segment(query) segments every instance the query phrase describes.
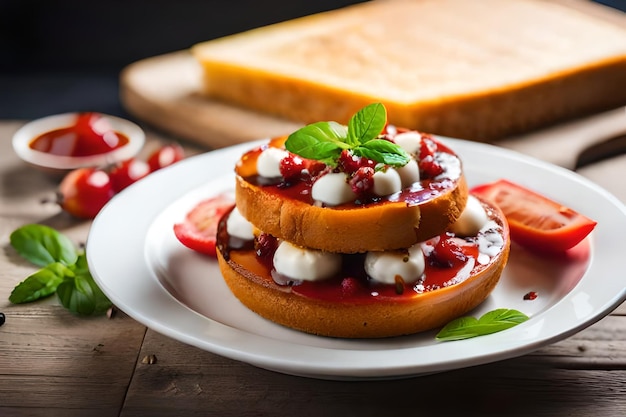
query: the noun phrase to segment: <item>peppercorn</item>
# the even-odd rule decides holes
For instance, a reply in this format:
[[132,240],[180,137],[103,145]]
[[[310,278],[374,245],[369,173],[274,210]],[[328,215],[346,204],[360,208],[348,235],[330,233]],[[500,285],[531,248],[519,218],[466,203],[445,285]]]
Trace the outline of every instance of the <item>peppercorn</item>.
[[0,326],[1,326],[5,323],[6,319],[6,317],[4,313],[0,312]]

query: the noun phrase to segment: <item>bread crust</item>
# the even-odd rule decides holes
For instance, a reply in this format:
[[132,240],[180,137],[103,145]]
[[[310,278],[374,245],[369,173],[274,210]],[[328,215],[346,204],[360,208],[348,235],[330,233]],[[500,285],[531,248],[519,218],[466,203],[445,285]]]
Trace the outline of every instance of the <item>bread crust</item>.
[[350,338],[379,338],[411,334],[437,328],[470,311],[484,301],[495,287],[507,262],[510,249],[510,243],[508,227],[501,212],[493,209],[502,226],[505,244],[501,252],[492,260],[490,264],[461,283],[408,297],[367,303],[347,301],[338,302],[309,298],[292,292],[288,286],[280,286],[258,276],[260,272],[252,266],[248,269],[239,263],[246,261],[237,259],[235,252],[227,252],[221,245],[218,255],[219,267],[227,284],[234,295],[248,308],[263,317],[279,324],[305,332],[324,336]]
[[236,203],[241,214],[260,230],[303,247],[313,248],[331,252],[352,253],[373,250],[378,251],[405,248],[439,234],[455,221],[461,214],[468,198],[468,187],[464,175],[461,175],[454,187],[433,199],[409,207],[405,202],[392,202],[347,208],[320,207],[293,199],[286,199],[265,190],[261,187],[250,183],[240,176],[236,177]]

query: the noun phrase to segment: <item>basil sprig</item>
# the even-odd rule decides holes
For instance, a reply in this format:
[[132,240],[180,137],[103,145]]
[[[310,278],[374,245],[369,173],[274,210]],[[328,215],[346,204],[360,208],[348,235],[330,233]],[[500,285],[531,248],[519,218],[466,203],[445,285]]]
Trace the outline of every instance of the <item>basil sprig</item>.
[[73,244],[70,239],[52,228],[41,225],[31,224],[22,227],[13,232],[10,237],[10,243],[19,254],[37,266],[45,267],[50,264],[55,262],[59,262],[65,265],[70,265],[76,263],[77,258],[77,254]]
[[61,304],[71,312],[82,315],[90,315],[103,314],[110,308],[112,304],[96,284],[89,271],[84,250],[77,250],[71,240],[66,236],[47,226],[36,224],[30,224],[21,227],[13,232],[10,237],[10,243],[19,254],[34,264],[43,268],[28,277],[14,288],[8,300],[16,304],[31,302],[50,296],[56,292]]
[[471,317],[462,317],[452,321],[442,328],[440,332],[436,335],[436,339],[442,341],[449,341],[466,339],[494,333],[508,329],[528,320],[528,316],[521,312],[513,309],[507,309],[503,308],[494,310],[486,313],[478,319]]
[[306,126],[292,133],[288,138],[285,144],[287,150],[304,158],[317,160],[334,167],[340,155],[343,150],[351,150],[354,155],[371,159],[382,164],[398,167],[406,165],[410,159],[409,155],[398,145],[390,141],[378,138],[386,124],[387,116],[385,107],[380,103],[373,103],[359,110],[350,120],[347,127],[336,122],[317,122]]

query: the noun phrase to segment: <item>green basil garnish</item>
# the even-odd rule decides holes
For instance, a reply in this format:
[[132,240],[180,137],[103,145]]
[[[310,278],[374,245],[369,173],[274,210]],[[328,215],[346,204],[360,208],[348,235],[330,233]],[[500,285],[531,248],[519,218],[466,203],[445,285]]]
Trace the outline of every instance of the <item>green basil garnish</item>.
[[96,284],[89,271],[84,251],[78,251],[68,237],[47,226],[36,224],[32,224],[21,227],[13,232],[10,239],[11,244],[20,255],[34,264],[43,268],[28,277],[14,288],[8,299],[14,304],[30,302],[46,297],[56,293],[64,307],[74,313],[84,315],[102,314],[108,310],[112,304]]
[[350,120],[347,127],[335,122],[317,122],[306,126],[296,131],[289,136],[285,144],[287,150],[304,158],[317,160],[333,167],[337,165],[337,160],[343,150],[351,150],[355,155],[368,158],[380,163],[398,167],[406,165],[409,161],[410,157],[401,147],[394,143],[383,139],[377,139],[385,126],[387,118],[385,107],[380,103],[375,103],[367,106],[357,112]]
[[484,314],[478,319],[471,317],[462,317],[452,321],[442,328],[440,332],[436,335],[436,340],[445,341],[460,340],[494,333],[511,328],[529,319],[525,314],[513,309],[497,309]]

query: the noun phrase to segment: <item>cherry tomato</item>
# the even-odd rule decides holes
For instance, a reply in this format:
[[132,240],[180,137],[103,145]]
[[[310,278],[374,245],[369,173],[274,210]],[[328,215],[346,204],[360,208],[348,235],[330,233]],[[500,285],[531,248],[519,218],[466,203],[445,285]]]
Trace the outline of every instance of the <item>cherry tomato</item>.
[[76,141],[73,155],[79,156],[82,155],[92,155],[109,152],[114,149],[124,144],[122,138],[113,129],[109,121],[100,114],[96,113],[80,113],[76,121],[74,129],[80,139]]
[[155,151],[148,157],[147,162],[152,172],[170,165],[179,161],[184,158],[184,150],[180,145],[176,144],[169,144],[161,147]]
[[93,219],[102,208],[115,194],[109,175],[105,171],[94,168],[80,168],[72,171],[64,177],[59,186],[59,203],[64,210],[74,216],[80,218]]
[[150,167],[146,162],[133,158],[117,163],[110,171],[109,174],[112,183],[113,189],[116,193],[121,191],[127,187],[150,173]]
[[505,214],[510,227],[511,239],[521,245],[534,251],[562,252],[573,247],[583,240],[594,228],[597,223],[573,210],[535,192],[506,180],[502,179],[495,182],[474,187],[472,193],[490,200],[499,206]]
[[216,256],[216,240],[217,228],[220,218],[233,207],[234,203],[232,199],[224,195],[220,195],[215,197],[201,201],[187,214],[183,222],[174,225],[174,232],[178,240],[187,247],[197,252],[211,256]]

